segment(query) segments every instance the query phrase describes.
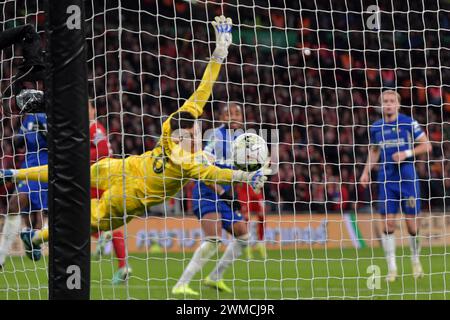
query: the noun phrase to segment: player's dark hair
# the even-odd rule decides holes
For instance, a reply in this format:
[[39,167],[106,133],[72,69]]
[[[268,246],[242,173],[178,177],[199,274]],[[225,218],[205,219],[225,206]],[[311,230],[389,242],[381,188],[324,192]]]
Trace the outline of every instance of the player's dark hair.
[[174,131],[180,129],[191,129],[194,125],[196,120],[197,120],[190,112],[180,111],[182,112],[178,112],[173,115],[170,121],[170,125],[173,132]]

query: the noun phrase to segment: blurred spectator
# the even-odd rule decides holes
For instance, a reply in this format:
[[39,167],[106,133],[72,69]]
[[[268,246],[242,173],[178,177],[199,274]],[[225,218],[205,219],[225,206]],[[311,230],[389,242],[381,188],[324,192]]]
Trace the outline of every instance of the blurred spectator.
[[[338,213],[344,212],[349,209],[350,205],[349,204],[349,192],[345,184],[338,183],[337,181],[331,181],[326,184],[327,198],[327,208],[328,212],[340,212]],[[336,179],[331,179],[334,180]]]
[[[244,105],[246,128],[277,129],[279,139],[280,169],[269,181],[265,189],[266,201],[272,209],[299,213],[348,210],[354,207],[368,206],[375,189],[363,191],[356,182],[359,177],[359,167],[366,161],[369,125],[380,117],[377,99],[382,89],[397,87],[402,96],[403,112],[415,118],[427,132],[433,144],[433,152],[426,158],[418,159],[417,167],[422,187],[424,210],[441,210],[450,202],[450,94],[449,51],[441,49],[450,45],[449,15],[429,15],[424,19],[422,9],[408,6],[407,2],[395,2],[396,20],[395,27],[384,22],[380,32],[367,31],[361,23],[364,19],[360,1],[331,0],[333,11],[319,2],[309,1],[269,1],[271,9],[262,5],[255,7],[252,0],[239,0],[240,6],[224,2],[210,2],[206,5],[189,5],[181,2],[153,0],[122,2],[122,30],[119,42],[117,3],[95,0],[87,7],[88,45],[88,61],[90,93],[94,100],[100,120],[107,128],[115,156],[120,157],[147,152],[157,143],[164,118],[180,106],[193,91],[210,53],[208,42],[211,30],[206,22],[219,12],[232,17],[237,26],[233,46],[203,117],[204,130],[218,125],[214,113],[219,104],[234,100]],[[13,121],[3,121],[2,143],[3,161],[18,151],[10,148]],[[1,88],[8,86],[15,60],[11,58],[12,52],[5,52],[2,62]],[[394,2],[381,0],[377,4],[387,12],[393,9]],[[5,21],[14,15],[15,6],[6,6],[3,11]],[[265,42],[269,38],[278,44],[272,46]],[[304,47],[311,50],[311,55],[304,55]],[[424,28],[427,23],[426,32],[411,32]],[[108,15],[98,14],[108,9]]]

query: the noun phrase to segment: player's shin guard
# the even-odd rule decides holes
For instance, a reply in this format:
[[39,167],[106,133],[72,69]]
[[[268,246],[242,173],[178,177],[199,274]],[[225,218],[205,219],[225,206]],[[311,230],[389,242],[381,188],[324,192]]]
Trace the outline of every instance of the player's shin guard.
[[391,271],[397,270],[395,251],[396,249],[395,238],[393,233],[383,233],[382,238],[382,243],[386,258],[388,265],[388,269]]
[[175,287],[183,285],[188,284],[196,273],[199,272],[206,263],[217,251],[217,249],[221,241],[219,238],[214,237],[206,238],[196,250],[191,260],[177,283]]
[[424,276],[424,272],[420,261],[420,240],[418,234],[410,234],[410,239],[411,259],[413,275],[415,279],[421,278]]
[[1,233],[0,246],[0,265],[3,265],[8,254],[12,244],[15,239],[20,231],[21,216],[17,214],[10,214],[5,217],[3,232]]
[[210,272],[209,278],[214,281],[218,281],[218,280],[222,279],[223,275],[225,271],[230,265],[232,263],[241,255],[244,249],[248,246],[249,234],[245,234],[245,235],[238,237],[229,243],[223,255],[211,273]]
[[419,263],[420,261],[419,257],[420,253],[421,246],[420,245],[420,240],[418,234],[414,234],[416,235],[410,235],[409,242],[410,242],[411,258],[412,263]]

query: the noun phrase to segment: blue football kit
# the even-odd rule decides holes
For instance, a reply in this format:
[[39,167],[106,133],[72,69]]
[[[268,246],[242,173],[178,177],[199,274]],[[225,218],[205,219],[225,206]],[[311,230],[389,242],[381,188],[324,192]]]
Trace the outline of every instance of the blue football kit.
[[[48,164],[48,152],[46,134],[47,126],[47,122],[45,113],[37,113],[35,114],[27,114],[23,120],[22,125],[18,133],[18,137],[24,139],[25,147],[25,158],[19,167],[26,168],[44,165]],[[48,192],[48,184],[37,181],[19,181],[17,188],[18,193],[27,193],[29,196],[29,206],[26,208],[21,208],[22,213],[29,213],[43,210],[47,210]]]
[[410,157],[399,163],[392,160],[393,154],[401,151],[414,150],[414,142],[424,134],[419,124],[410,117],[403,114],[399,113],[397,119],[391,122],[387,122],[381,119],[373,123],[370,129],[370,141],[371,145],[377,145],[380,149],[380,166],[377,177],[376,183],[378,187],[378,199],[377,201],[378,209],[381,214],[395,214],[401,211],[406,214],[417,215],[420,211],[420,187],[414,164],[414,158]]
[[[216,212],[220,213],[222,220],[222,228],[226,230],[230,230],[233,223],[244,220],[241,213],[237,211],[233,211],[226,201],[220,199],[220,196],[203,182],[197,181],[194,186],[193,193],[193,213],[200,219],[206,214]],[[214,165],[223,168],[228,168],[233,169],[232,150],[232,144],[235,138],[242,134],[243,130],[230,130],[224,125],[223,125],[213,131],[210,137],[205,137],[207,142],[203,152],[213,155],[215,159]],[[232,186],[230,185],[221,185],[225,192],[229,191]],[[215,181],[210,181],[211,186],[215,184]]]

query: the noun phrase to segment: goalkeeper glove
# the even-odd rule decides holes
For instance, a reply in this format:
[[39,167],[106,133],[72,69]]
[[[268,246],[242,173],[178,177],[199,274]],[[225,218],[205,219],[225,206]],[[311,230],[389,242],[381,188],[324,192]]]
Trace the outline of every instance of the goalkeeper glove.
[[267,163],[266,165],[257,171],[249,172],[238,170],[233,171],[233,179],[236,181],[248,183],[253,189],[258,194],[263,187],[266,180],[267,182],[267,175],[271,175],[272,171],[269,167]]
[[222,63],[225,58],[227,57],[228,53],[228,49],[232,42],[232,36],[231,32],[232,26],[232,22],[231,18],[227,18],[222,15],[219,17],[215,17],[215,21],[212,22],[215,31],[216,47],[212,55],[212,59],[218,62]]

